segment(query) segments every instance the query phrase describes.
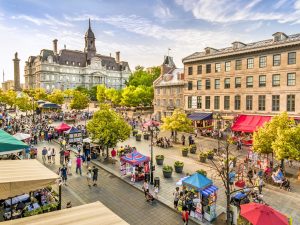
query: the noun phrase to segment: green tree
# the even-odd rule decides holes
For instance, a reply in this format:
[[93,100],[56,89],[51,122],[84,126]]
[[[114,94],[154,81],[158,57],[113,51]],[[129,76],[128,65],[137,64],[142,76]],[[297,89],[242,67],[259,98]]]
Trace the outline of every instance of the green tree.
[[87,125],[87,129],[93,141],[106,148],[107,154],[107,158],[109,155],[108,148],[115,147],[118,142],[126,140],[130,135],[131,128],[123,119],[121,116],[114,111],[106,104],[102,104],[99,110],[94,114],[93,118],[89,121]]
[[98,85],[97,88],[97,99],[99,103],[105,103],[106,99],[107,99],[106,92],[106,86],[104,85]]
[[300,161],[300,125],[297,126],[288,128],[288,129],[281,130],[281,129],[277,131],[277,136],[276,140],[272,143],[272,147],[274,151],[276,159],[281,160],[285,159],[296,160]]
[[25,112],[26,112],[27,115],[27,111],[35,110],[37,107],[37,103],[32,100],[27,94],[23,94],[21,97],[17,97],[16,100],[16,105],[20,111]]
[[288,114],[285,112],[281,114],[273,117],[271,121],[265,123],[263,127],[259,128],[257,132],[254,133],[253,138],[253,150],[259,153],[264,154],[274,153],[274,150],[272,146],[273,142],[278,138],[278,131],[280,130],[284,130],[288,129],[293,126],[295,126],[295,123],[293,119],[289,118]]
[[140,101],[137,97],[136,94],[135,89],[136,91],[136,87],[132,86],[128,86],[123,89],[122,94],[121,105],[127,106],[130,107],[134,107],[139,105]]
[[97,101],[97,86],[93,86],[90,90],[89,88],[89,95],[91,100],[93,101]]
[[137,99],[139,105],[147,106],[152,105],[152,102],[154,95],[153,87],[149,87],[142,85],[140,85],[135,89],[134,94]]
[[73,92],[75,91],[71,89],[67,89],[63,91],[63,92],[65,96],[65,97],[69,98],[73,97]]
[[113,88],[107,88],[105,91],[105,95],[108,100],[114,105],[116,105],[114,106],[120,105],[122,96],[122,92],[121,90],[117,90]]
[[161,70],[160,72],[160,67],[152,67],[150,71],[150,72],[145,71],[143,67],[137,67],[135,71],[131,74],[127,83],[128,86],[133,86],[137,87],[140,85],[145,85],[143,86],[151,87],[152,86],[154,81],[159,77]]
[[87,95],[89,95],[89,90],[86,88],[82,86],[79,86],[74,89],[74,90],[78,91]]
[[57,90],[53,90],[53,92],[49,95],[47,99],[51,102],[54,103],[59,104],[63,104],[64,102],[64,94],[61,90],[55,89]]
[[163,123],[161,127],[164,130],[174,131],[175,133],[174,141],[176,142],[177,140],[177,132],[191,132],[192,130],[192,122],[187,116],[183,110],[179,109],[175,109],[172,115],[167,117],[163,118]]
[[12,108],[16,103],[17,94],[14,90],[10,90],[8,91],[3,93],[2,100],[4,104],[8,105]]
[[47,100],[47,94],[45,90],[46,89],[40,88],[35,88],[37,89],[33,89],[31,95],[32,93],[32,97],[36,100]]
[[85,94],[78,91],[73,91],[73,97],[71,101],[70,106],[71,109],[82,110],[88,107],[89,101],[90,101],[88,96]]

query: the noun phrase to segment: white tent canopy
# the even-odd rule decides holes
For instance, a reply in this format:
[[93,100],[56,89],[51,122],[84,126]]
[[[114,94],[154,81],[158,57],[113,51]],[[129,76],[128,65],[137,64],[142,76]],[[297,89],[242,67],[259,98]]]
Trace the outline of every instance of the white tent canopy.
[[82,140],[84,141],[82,142],[87,143],[91,143],[93,141],[89,138],[86,138]]
[[84,225],[82,224],[91,225],[127,225],[129,224],[122,219],[101,203],[99,201],[92,203],[75,207],[47,213],[41,214],[34,216],[19,219],[3,222],[1,223],[4,225],[54,225]]
[[14,137],[18,140],[24,140],[29,138],[32,136],[30,134],[22,133],[17,133],[12,136]]
[[5,199],[42,188],[55,183],[59,176],[40,163],[36,160],[0,160],[0,199]]

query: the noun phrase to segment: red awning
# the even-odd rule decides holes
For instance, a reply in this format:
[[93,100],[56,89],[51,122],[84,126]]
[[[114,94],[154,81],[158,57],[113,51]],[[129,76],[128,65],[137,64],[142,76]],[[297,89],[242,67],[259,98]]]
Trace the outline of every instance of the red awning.
[[62,123],[56,127],[55,126],[55,130],[59,131],[60,132],[66,131],[70,129],[72,127],[64,123]]
[[258,128],[262,127],[264,123],[270,121],[272,117],[270,116],[249,115],[248,115],[239,115],[232,127],[231,126],[232,131],[252,132],[255,132]]

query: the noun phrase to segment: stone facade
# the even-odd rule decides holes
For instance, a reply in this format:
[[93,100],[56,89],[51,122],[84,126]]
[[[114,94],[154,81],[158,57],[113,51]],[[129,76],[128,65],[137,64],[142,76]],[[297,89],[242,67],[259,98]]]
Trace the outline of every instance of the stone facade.
[[12,80],[8,80],[2,83],[2,90],[5,91],[11,90],[14,89],[14,81]]
[[300,104],[296,104],[300,99],[300,34],[292,35],[288,35],[278,32],[274,34],[272,39],[246,44],[239,42],[234,42],[231,47],[221,49],[205,48],[205,52],[197,52],[183,59],[185,79],[184,100],[184,109],[189,112],[213,112],[228,116],[240,114],[249,114],[274,115],[286,111],[293,116],[299,115],[300,111]]
[[30,56],[26,62],[24,74],[25,78],[25,88],[43,88],[49,91],[56,89],[60,89],[62,90],[75,88],[78,86],[89,88],[102,83],[108,87],[119,89],[123,88],[131,73],[128,62],[120,61],[120,52],[116,52],[116,59],[110,56],[106,56],[96,53],[95,38],[89,22],[89,27],[85,35],[85,47],[83,51],[63,49],[58,52],[57,47],[57,40],[53,40],[53,50],[43,49],[38,56]]
[[14,60],[13,58],[14,66],[14,89],[15,91],[19,91],[21,90],[20,79],[20,59],[18,59],[18,54],[16,51],[15,56]]
[[154,111],[155,119],[160,120],[164,117],[172,115],[175,108],[182,108],[182,110],[184,106],[183,91],[184,86],[183,75],[183,69],[177,69],[173,61],[172,57],[166,56],[162,65],[161,66],[161,74],[159,78],[155,80],[153,84],[154,88]]

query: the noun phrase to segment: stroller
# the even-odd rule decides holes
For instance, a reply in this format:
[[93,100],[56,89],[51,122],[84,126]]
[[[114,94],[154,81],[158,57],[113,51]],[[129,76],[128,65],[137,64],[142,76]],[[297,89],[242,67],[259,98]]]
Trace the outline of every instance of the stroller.
[[291,187],[290,182],[288,179],[284,178],[282,184],[281,183],[281,188],[283,188],[288,191],[290,192],[291,191]]
[[145,194],[146,201],[151,203],[152,205],[154,203],[155,199],[153,195],[148,191],[146,191]]
[[237,192],[231,199],[230,203],[238,207],[243,204],[246,204],[250,202],[250,201],[247,194],[243,192]]

